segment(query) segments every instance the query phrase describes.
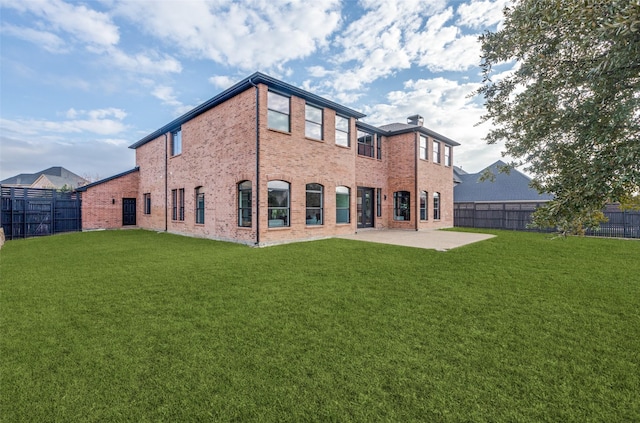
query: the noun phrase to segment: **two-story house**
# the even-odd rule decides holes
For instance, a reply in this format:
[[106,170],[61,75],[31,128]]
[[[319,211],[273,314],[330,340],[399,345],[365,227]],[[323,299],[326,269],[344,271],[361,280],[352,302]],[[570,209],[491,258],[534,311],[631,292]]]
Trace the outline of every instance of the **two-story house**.
[[362,122],[363,114],[263,74],[257,72],[131,145],[136,152],[136,168],[83,187],[83,229],[114,228],[131,225],[146,229],[243,243],[257,246],[349,234],[365,228],[418,230],[453,226],[453,149],[458,143],[423,126],[423,118],[415,114],[407,122],[376,127]]

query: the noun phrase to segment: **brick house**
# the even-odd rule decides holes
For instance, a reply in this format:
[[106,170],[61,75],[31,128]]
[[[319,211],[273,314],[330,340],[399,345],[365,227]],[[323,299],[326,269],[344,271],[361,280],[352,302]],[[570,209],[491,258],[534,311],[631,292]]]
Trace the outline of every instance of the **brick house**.
[[146,229],[230,241],[259,246],[352,233],[365,228],[418,230],[453,226],[453,149],[458,143],[424,127],[422,116],[411,116],[407,122],[376,127],[362,122],[363,114],[263,74],[256,73],[131,145],[136,152],[136,168],[83,187],[83,229],[116,228],[129,225]]

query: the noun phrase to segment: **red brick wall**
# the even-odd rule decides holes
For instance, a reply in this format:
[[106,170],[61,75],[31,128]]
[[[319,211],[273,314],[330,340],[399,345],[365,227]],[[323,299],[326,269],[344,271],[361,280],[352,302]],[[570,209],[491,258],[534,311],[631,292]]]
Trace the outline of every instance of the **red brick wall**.
[[[291,97],[291,131],[285,132],[269,129],[267,118],[267,86],[259,85],[259,181],[256,166],[256,91],[252,88],[209,110],[182,125],[182,154],[170,157],[170,134],[164,135],[136,149],[136,161],[139,168],[138,227],[176,233],[245,243],[265,245],[296,240],[319,238],[356,232],[357,226],[356,203],[357,187],[381,188],[386,199],[382,202],[382,217],[375,217],[375,228],[390,228],[415,229],[419,213],[415,182],[415,132],[382,139],[382,160],[357,155],[355,118],[350,121],[351,146],[347,148],[335,145],[335,110],[323,109],[323,140],[305,138],[305,100]],[[453,176],[451,168],[426,162],[419,165],[419,190],[440,191],[442,198],[442,219],[438,222],[430,221],[418,224],[418,228],[452,226],[453,193]],[[290,227],[268,228],[268,183],[271,179],[290,182]],[[324,186],[324,225],[316,226],[306,225],[306,187],[307,183],[318,183]],[[239,228],[237,221],[237,184],[244,180],[252,181],[253,215],[251,228]],[[350,224],[336,224],[335,197],[336,186],[348,186],[351,194]],[[411,191],[412,201],[411,221],[393,221],[393,192],[400,190]],[[182,188],[185,192],[185,221],[173,221],[171,217],[171,190]],[[202,187],[205,194],[205,225],[195,224],[195,187]],[[150,192],[152,208],[150,216],[143,214],[143,196]]]
[[123,227],[122,216],[123,211],[122,204],[122,198],[137,198],[136,205],[137,221],[143,210],[143,205],[138,193],[139,172],[135,171],[120,177],[86,189],[82,194],[82,230],[101,229],[115,229]]

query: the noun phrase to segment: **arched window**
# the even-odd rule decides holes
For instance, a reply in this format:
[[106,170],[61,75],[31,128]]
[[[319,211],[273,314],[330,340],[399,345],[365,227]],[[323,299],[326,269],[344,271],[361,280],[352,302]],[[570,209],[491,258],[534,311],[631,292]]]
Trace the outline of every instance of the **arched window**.
[[323,186],[316,183],[306,184],[306,225],[323,225]]
[[420,196],[420,220],[428,220],[427,207],[428,195],[426,191],[421,191]]
[[337,186],[336,189],[336,223],[350,223],[350,189],[345,186]]
[[238,226],[243,227],[252,227],[252,186],[251,181],[243,181],[238,184]]
[[290,186],[289,182],[278,180],[268,182],[268,227],[286,227],[290,226]]
[[410,192],[406,191],[398,191],[394,193],[394,220],[405,221],[410,220]]
[[439,220],[440,218],[440,193],[436,192],[434,192],[433,197],[433,216],[434,220]]

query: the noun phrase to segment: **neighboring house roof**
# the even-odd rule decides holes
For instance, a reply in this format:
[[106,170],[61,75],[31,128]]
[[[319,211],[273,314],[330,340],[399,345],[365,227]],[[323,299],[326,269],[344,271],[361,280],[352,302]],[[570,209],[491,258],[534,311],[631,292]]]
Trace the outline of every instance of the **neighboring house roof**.
[[417,131],[426,135],[453,146],[459,146],[460,144],[453,140],[427,128],[421,125],[410,124],[400,123],[390,123],[392,124],[383,125],[378,128],[388,132],[388,135],[396,135],[404,133],[413,132]]
[[23,173],[0,181],[1,185],[40,188],[61,188],[66,185],[73,188],[86,184],[88,181],[80,176],[60,166],[55,166],[41,171],[29,174]]
[[[512,168],[508,174],[500,172],[499,168],[508,165],[500,160],[477,173],[470,174],[460,170],[462,172],[455,172],[455,175],[461,182],[455,185],[454,190],[454,202],[458,203],[463,202],[494,202],[517,201],[550,201],[554,196],[547,194],[540,194],[530,186],[531,178],[514,168]],[[488,179],[483,181],[478,180],[487,169],[491,171],[495,177],[493,181]]]
[[135,168],[128,170],[101,180],[85,185],[77,189],[76,191],[80,192],[84,192],[85,191],[89,188],[105,183],[118,178],[129,174],[135,172],[139,171],[139,167],[135,167]]
[[338,114],[359,119],[366,115],[291,85],[278,80],[262,73],[257,72],[246,78],[188,112],[160,128],[133,144],[129,148],[136,149],[141,146],[166,133],[177,129],[184,123],[243,92],[259,83],[265,84],[271,89],[282,94],[291,95],[304,99],[310,103],[335,110]]

